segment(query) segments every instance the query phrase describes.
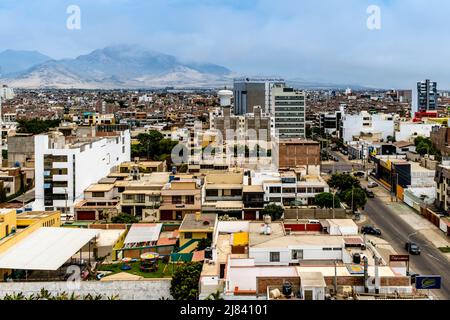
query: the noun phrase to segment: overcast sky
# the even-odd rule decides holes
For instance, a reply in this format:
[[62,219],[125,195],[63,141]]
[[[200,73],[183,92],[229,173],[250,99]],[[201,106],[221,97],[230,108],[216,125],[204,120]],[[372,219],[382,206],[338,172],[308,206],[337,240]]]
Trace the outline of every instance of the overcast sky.
[[[123,43],[132,44],[137,43],[154,50],[174,55],[185,61],[211,62],[225,66],[238,73],[253,75],[273,75],[314,81],[357,84],[388,88],[393,87],[413,88],[417,80],[428,78],[438,81],[439,89],[450,89],[450,27],[448,15],[450,11],[450,1],[444,0],[211,0],[0,0],[0,50],[9,49],[37,50],[54,58],[74,57],[109,45]],[[81,8],[81,30],[70,30],[66,29],[67,7],[74,4]],[[369,5],[378,5],[381,10],[381,30],[369,30],[366,23],[369,16],[367,9]]]

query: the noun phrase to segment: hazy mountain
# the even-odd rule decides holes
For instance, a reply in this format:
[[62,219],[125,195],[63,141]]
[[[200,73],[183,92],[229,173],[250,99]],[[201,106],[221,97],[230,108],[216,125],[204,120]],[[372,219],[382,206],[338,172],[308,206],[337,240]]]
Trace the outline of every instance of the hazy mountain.
[[173,56],[149,50],[138,46],[122,45],[117,45],[94,51],[86,55],[82,55],[74,59],[52,60],[34,66],[2,81],[14,87],[38,88],[36,87],[75,88],[136,88],[172,86],[179,87],[191,86],[196,87],[214,86],[228,84],[232,82],[232,74],[230,70],[224,67],[212,64],[183,63]]
[[38,64],[42,63],[46,61],[51,60],[51,58],[39,52],[35,51],[6,50],[0,53],[0,76],[4,77],[3,76],[20,72],[22,72]]
[[[174,56],[154,51],[136,45],[116,45],[97,50],[85,55],[81,55],[74,59],[54,60],[35,51],[18,51],[8,50],[0,53],[0,66],[4,72],[0,76],[0,83],[5,83],[12,87],[23,88],[80,88],[91,89],[102,88],[106,89],[123,88],[204,87],[214,87],[231,86],[234,77],[240,76],[225,67],[208,63],[196,63],[182,62]],[[355,90],[368,89],[360,85],[323,83],[315,81],[310,81],[300,78],[286,79],[287,84],[302,89],[344,89],[349,87]]]

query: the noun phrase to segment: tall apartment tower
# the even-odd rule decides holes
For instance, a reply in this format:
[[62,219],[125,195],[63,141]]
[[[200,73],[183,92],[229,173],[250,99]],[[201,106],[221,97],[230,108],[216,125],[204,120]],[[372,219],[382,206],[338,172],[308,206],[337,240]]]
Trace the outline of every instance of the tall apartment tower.
[[285,85],[274,85],[272,89],[272,99],[273,109],[271,113],[273,124],[272,128],[273,130],[273,135],[280,139],[291,138],[306,138],[305,117],[305,93],[290,87],[286,87]]
[[233,92],[234,94],[234,115],[243,115],[247,113],[253,113],[253,106],[262,106],[262,113],[271,113],[271,92],[274,85],[286,83],[283,79],[269,78],[240,78],[234,80]]
[[435,111],[437,108],[438,93],[437,92],[437,83],[431,81],[428,79],[417,83],[418,105],[418,111],[420,112]]
[[116,135],[96,137],[79,138],[75,137],[66,137],[59,132],[38,135],[34,136],[35,156],[35,201],[32,210],[45,211],[61,210],[63,221],[69,212],[73,214],[73,207],[76,202],[83,199],[85,189],[91,184],[96,182],[110,173],[111,169],[123,162],[130,161],[130,152],[131,139],[129,130],[116,132]]

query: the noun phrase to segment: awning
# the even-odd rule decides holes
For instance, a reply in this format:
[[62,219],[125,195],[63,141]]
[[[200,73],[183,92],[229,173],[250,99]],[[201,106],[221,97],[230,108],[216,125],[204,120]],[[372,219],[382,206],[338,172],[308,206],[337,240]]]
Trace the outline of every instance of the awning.
[[0,255],[0,269],[40,270],[57,270],[86,244],[92,239],[98,235],[98,230],[92,229],[60,228],[42,227],[27,237],[11,247],[9,250]]

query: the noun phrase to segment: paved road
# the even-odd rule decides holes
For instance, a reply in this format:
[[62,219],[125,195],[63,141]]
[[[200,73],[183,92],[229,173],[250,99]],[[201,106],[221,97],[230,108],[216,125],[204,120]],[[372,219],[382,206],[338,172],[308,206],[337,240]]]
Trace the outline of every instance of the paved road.
[[383,239],[389,241],[392,247],[400,254],[407,254],[404,245],[408,240],[408,236],[410,236],[410,240],[417,243],[422,249],[421,255],[411,257],[410,265],[411,271],[425,275],[441,275],[442,279],[442,286],[441,290],[433,290],[433,294],[440,299],[450,299],[450,265],[447,258],[429,241],[421,234],[417,234],[413,228],[397,215],[384,203],[380,199],[374,198],[368,200],[364,210],[368,217],[372,220],[375,225],[381,229]]
[[329,161],[321,165],[321,171],[324,172],[328,173],[329,172],[333,173],[338,172],[350,172],[354,169],[355,171],[362,170],[363,168],[362,164],[349,161],[346,157],[339,152],[331,151],[330,154],[336,157],[340,161],[336,162]]

